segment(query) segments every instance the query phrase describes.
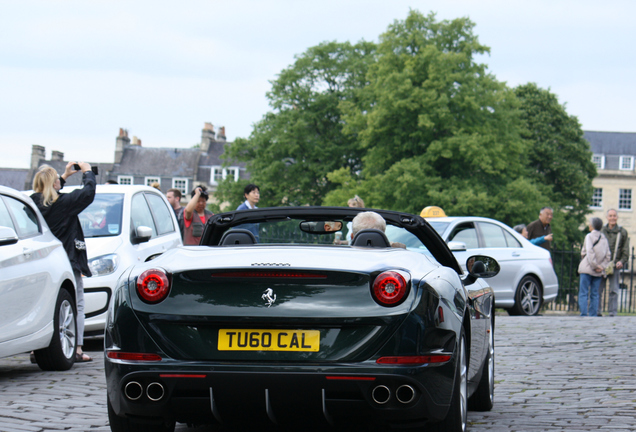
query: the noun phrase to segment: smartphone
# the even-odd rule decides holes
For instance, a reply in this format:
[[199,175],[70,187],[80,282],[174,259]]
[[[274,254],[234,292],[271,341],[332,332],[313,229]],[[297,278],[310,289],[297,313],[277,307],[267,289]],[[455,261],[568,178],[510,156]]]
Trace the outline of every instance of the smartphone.
[[96,175],[98,175],[98,167],[96,166],[92,166],[94,167],[91,167],[92,172]]
[[80,165],[78,164],[74,164],[73,167],[74,170],[79,171],[81,170]]

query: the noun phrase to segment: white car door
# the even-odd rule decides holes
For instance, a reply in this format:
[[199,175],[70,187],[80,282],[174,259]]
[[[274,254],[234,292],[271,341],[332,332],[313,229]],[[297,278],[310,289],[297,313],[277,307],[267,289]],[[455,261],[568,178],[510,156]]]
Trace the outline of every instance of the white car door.
[[476,222],[481,235],[483,248],[481,249],[484,254],[495,258],[500,265],[500,273],[495,277],[490,280],[491,285],[495,291],[497,300],[513,300],[516,288],[516,283],[519,279],[526,253],[520,242],[499,225],[487,222]]
[[139,193],[133,196],[131,206],[131,222],[134,230],[141,226],[145,226],[152,229],[152,236],[149,241],[140,243],[134,246],[137,250],[139,262],[144,262],[161,254],[171,248],[181,245],[181,239],[172,210],[166,205],[162,197],[156,194],[147,193]]
[[48,303],[56,301],[57,289],[52,287],[53,282],[46,264],[46,257],[57,247],[62,247],[61,243],[44,239],[37,214],[28,204],[12,197],[0,195],[0,225],[13,229],[19,237],[18,243],[0,246],[0,343],[32,334],[44,328],[51,318],[42,312]]

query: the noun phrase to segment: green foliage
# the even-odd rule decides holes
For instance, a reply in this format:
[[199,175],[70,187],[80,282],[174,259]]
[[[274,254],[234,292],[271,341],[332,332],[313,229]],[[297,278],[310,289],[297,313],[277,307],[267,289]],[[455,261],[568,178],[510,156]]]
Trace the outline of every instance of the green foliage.
[[[295,60],[294,64],[280,73],[267,96],[273,109],[255,127],[249,138],[236,140],[226,153],[225,158],[247,162],[247,170],[253,175],[251,181],[260,186],[262,206],[311,204],[320,206],[325,195],[336,187],[327,177],[328,172],[344,167],[354,172],[361,169],[361,151],[355,137],[342,134],[343,125],[339,104],[341,100],[356,100],[355,90],[366,85],[366,72],[368,65],[374,58],[375,43],[361,42],[357,44],[328,42],[309,49]],[[228,200],[222,190],[221,200]]]
[[[437,22],[434,14],[426,16],[412,10],[405,21],[396,21],[381,37],[377,52],[377,61],[368,69],[369,84],[359,91],[359,102],[345,101],[341,103],[346,124],[343,131],[358,137],[366,153],[363,157],[364,166],[360,174],[342,183],[342,189],[357,190],[368,206],[419,213],[426,205],[439,205],[449,214],[497,217],[505,222],[528,215],[522,200],[541,200],[541,191],[531,179],[524,178],[525,146],[520,134],[521,122],[518,113],[518,102],[513,92],[486,72],[486,65],[475,63],[474,56],[488,51],[472,33],[473,24],[467,18]],[[325,200],[331,202],[335,192]]]
[[[580,241],[582,237],[580,226],[584,224],[593,191],[592,180],[596,175],[596,168],[592,162],[592,154],[589,144],[583,137],[583,132],[576,117],[568,115],[563,105],[559,104],[557,97],[548,90],[541,89],[534,82],[516,88],[515,92],[521,103],[521,116],[525,126],[523,134],[528,149],[527,164],[529,178],[544,185],[548,199],[553,205],[555,212],[553,227],[556,242],[569,246]],[[535,203],[536,215],[543,205]]]
[[[411,10],[405,20],[397,20],[380,36],[378,44],[363,41],[357,44],[329,42],[310,48],[278,76],[267,96],[273,109],[256,124],[249,138],[237,140],[227,151],[226,158],[246,162],[253,181],[261,187],[261,206],[292,205],[346,205],[348,199],[357,194],[371,207],[419,213],[425,206],[438,205],[450,215],[469,215],[491,217],[512,225],[534,221],[541,207],[548,205],[555,209],[553,228],[557,243],[562,239],[575,242],[592,193],[591,180],[595,174],[589,149],[577,120],[567,114],[554,95],[531,84],[512,90],[489,73],[485,65],[476,62],[476,56],[490,52],[473,33],[474,24],[467,18],[437,21],[434,14],[425,15]],[[237,186],[221,184],[218,191],[224,201],[235,203]]]

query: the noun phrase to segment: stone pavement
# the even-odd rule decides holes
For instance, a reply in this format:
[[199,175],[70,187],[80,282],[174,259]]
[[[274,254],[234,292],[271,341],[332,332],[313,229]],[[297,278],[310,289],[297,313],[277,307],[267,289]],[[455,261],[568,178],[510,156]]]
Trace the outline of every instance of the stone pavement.
[[[581,318],[573,316],[512,317],[496,316],[496,376],[495,405],[492,411],[484,413],[469,412],[469,431],[587,431],[608,430],[617,431],[636,431],[636,361],[632,358],[636,352],[636,317]],[[101,340],[88,340],[84,349],[94,357],[94,362],[78,364],[68,372],[43,372],[30,363],[26,354],[0,360],[0,432],[51,431],[94,432],[109,431],[106,409]],[[218,431],[220,428],[192,428],[179,424],[176,431],[189,432]]]

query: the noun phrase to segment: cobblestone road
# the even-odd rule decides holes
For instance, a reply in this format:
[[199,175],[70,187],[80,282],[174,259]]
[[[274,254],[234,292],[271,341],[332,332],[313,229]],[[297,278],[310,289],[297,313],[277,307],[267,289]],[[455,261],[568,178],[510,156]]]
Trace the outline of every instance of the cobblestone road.
[[[633,357],[636,352],[636,317],[596,318],[582,318],[570,316],[512,317],[497,316],[495,337],[496,343],[496,396],[494,409],[487,413],[469,412],[469,431],[594,431],[599,430],[636,431],[636,362]],[[67,372],[43,372],[29,362],[28,354],[0,360],[0,432],[76,431],[109,431],[105,400],[105,383],[100,341],[88,341],[85,348],[96,360],[90,363],[79,364]],[[218,430],[210,428],[190,428],[178,424],[178,432]]]

